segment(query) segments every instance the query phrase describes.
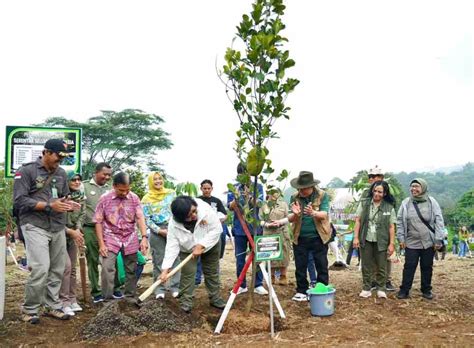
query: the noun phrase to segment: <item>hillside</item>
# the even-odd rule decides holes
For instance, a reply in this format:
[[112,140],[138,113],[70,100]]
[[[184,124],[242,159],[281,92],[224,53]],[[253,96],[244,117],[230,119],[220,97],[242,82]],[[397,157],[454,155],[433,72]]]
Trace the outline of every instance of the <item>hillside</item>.
[[443,208],[450,208],[454,207],[455,203],[460,199],[463,194],[474,187],[474,163],[468,163],[461,168],[461,170],[451,172],[448,174],[440,171],[434,172],[415,172],[405,173],[407,172],[394,173],[393,175],[400,183],[405,191],[405,194],[408,195],[408,189],[410,181],[417,177],[423,178],[428,181],[429,193],[434,197],[435,197]]

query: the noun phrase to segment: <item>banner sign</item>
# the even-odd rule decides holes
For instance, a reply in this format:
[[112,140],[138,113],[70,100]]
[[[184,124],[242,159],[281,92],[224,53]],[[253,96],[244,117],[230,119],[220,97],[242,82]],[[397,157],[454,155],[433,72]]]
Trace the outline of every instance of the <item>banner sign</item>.
[[282,244],[282,240],[280,235],[266,235],[262,236],[255,236],[255,253],[256,261],[270,261],[281,260],[283,259]]
[[12,178],[15,172],[23,164],[35,161],[42,153],[46,141],[50,139],[63,139],[67,145],[67,151],[73,156],[65,158],[60,166],[67,171],[73,171],[76,173],[81,173],[81,155],[82,129],[78,128],[57,128],[18,126],[7,126],[6,130],[5,177]]

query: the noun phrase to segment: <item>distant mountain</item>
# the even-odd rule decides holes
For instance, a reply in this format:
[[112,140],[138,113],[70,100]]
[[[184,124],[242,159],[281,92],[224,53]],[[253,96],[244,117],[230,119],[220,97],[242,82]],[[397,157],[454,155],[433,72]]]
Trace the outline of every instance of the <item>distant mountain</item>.
[[440,173],[449,174],[453,172],[460,171],[462,170],[464,166],[462,165],[454,165],[456,166],[440,167],[436,168],[430,167],[422,168],[415,171],[415,172],[428,173]]
[[404,172],[392,174],[400,183],[405,191],[405,193],[408,197],[408,188],[411,181],[412,180],[417,177],[424,178],[428,183],[428,188],[429,194],[436,198],[443,208],[453,208],[462,195],[474,187],[474,163],[468,163],[457,170],[454,170],[455,167],[438,168],[435,170],[423,172],[412,172],[408,173]]

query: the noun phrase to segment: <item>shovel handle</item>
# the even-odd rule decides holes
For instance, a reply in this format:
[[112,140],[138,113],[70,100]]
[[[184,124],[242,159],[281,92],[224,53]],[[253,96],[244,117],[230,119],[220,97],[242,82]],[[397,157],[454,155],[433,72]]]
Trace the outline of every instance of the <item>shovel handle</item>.
[[[163,280],[159,279],[156,281],[144,292],[141,295],[136,302],[140,303],[144,302],[154,291],[162,282],[162,281]],[[173,270],[168,273],[166,280],[167,280],[180,270],[184,265],[192,259],[193,255],[191,252],[180,264],[173,269]]]

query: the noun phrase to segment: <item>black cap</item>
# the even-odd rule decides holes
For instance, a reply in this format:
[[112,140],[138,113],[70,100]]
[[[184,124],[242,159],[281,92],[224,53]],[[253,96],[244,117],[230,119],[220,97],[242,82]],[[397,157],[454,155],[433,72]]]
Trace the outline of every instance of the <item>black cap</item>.
[[50,139],[45,143],[44,148],[59,155],[61,157],[66,157],[73,156],[67,152],[67,144],[61,139]]

